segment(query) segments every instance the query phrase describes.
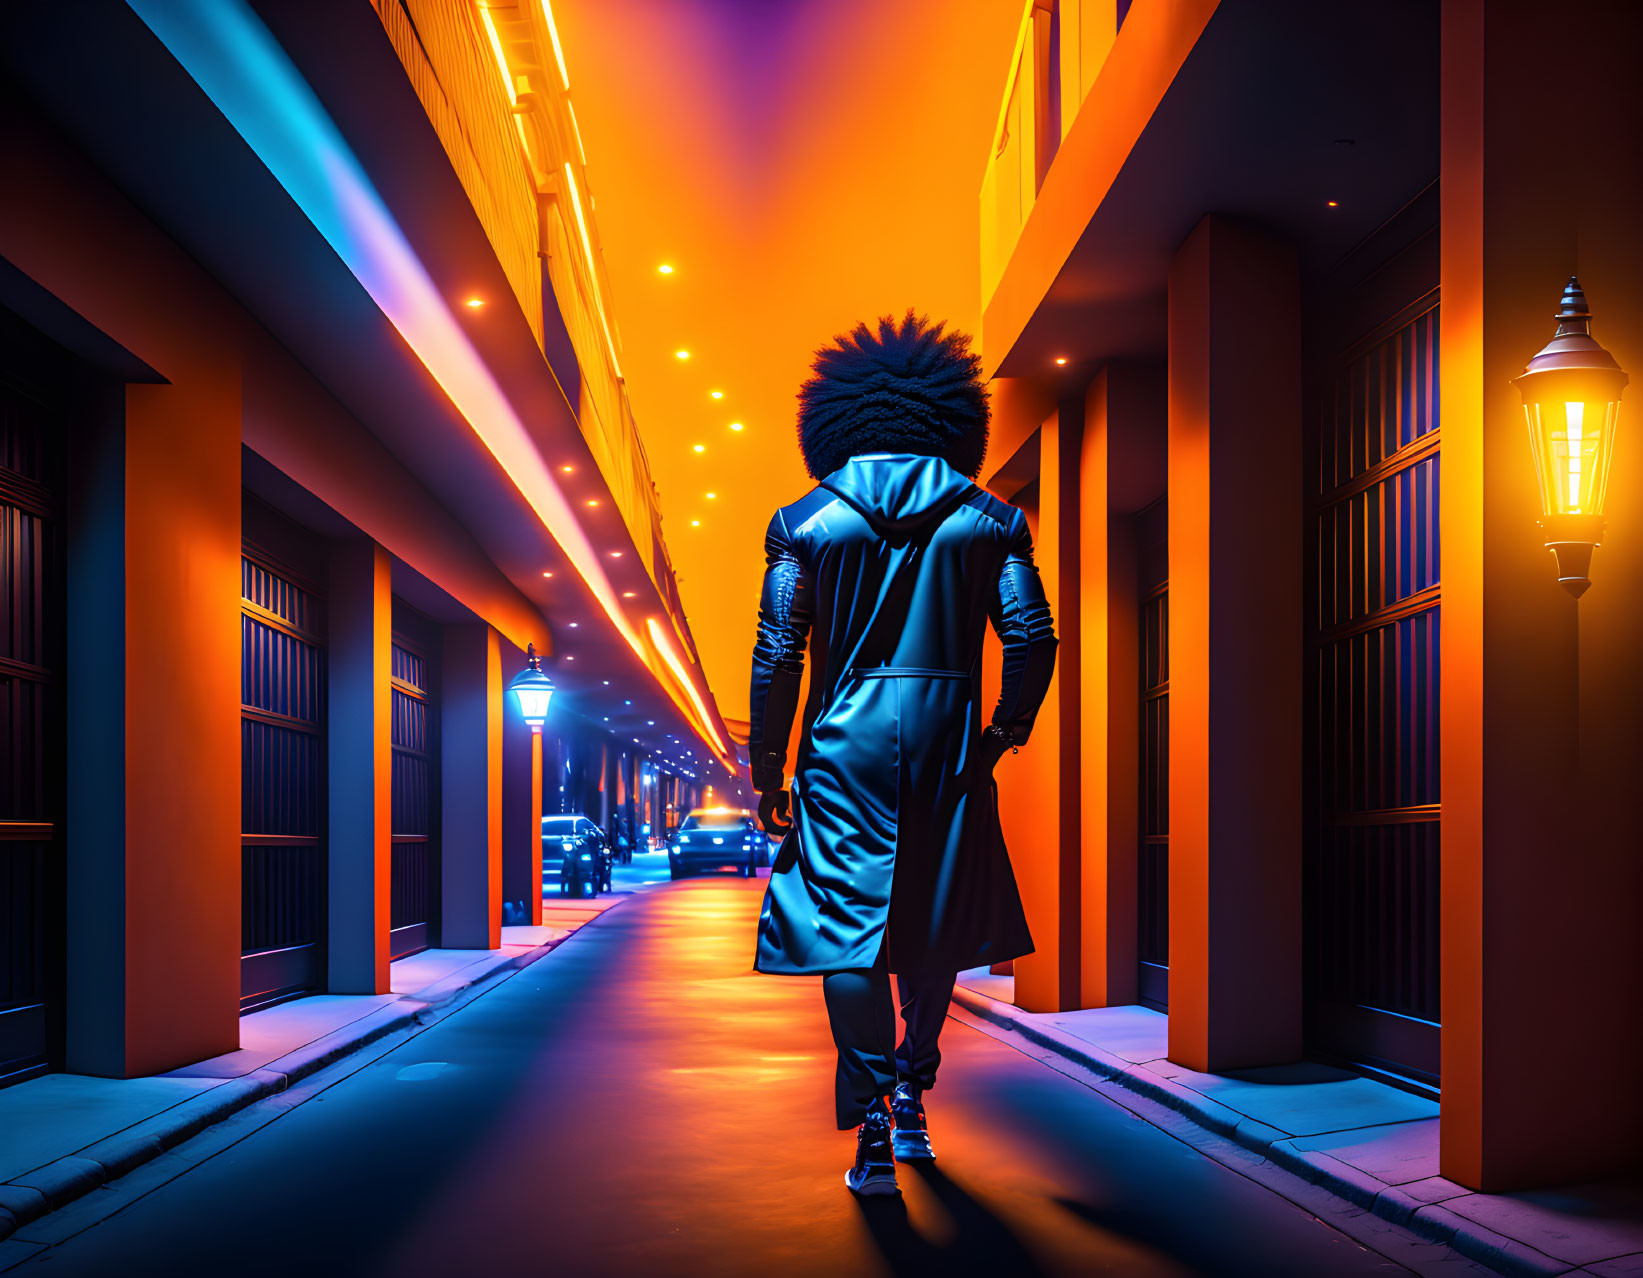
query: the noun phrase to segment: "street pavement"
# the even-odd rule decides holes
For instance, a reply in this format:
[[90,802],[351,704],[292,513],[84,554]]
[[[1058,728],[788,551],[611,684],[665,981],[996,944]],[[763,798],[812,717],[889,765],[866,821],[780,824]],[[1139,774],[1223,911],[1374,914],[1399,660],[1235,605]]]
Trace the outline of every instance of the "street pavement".
[[938,1163],[899,1171],[905,1198],[856,1201],[842,1185],[854,1138],[832,1128],[832,1051],[816,980],[753,975],[749,960],[763,879],[710,878],[646,887],[653,867],[639,863],[621,877],[633,893],[544,958],[362,1068],[331,1083],[149,1192],[120,1184],[93,1193],[127,1195],[123,1209],[9,1271],[26,1275],[381,1275],[386,1278],[480,1275],[1062,1275],[1239,1275],[1306,1278],[1407,1273],[1296,1206],[999,1039],[949,1020],[940,1085],[927,1096]]

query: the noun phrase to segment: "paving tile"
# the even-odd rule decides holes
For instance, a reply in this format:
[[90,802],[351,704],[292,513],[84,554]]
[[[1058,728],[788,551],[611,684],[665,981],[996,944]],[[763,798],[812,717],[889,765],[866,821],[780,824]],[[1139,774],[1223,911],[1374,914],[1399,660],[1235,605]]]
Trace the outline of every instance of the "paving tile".
[[1402,1185],[1437,1177],[1439,1170],[1438,1142],[1439,1124],[1436,1118],[1390,1123],[1381,1126],[1297,1138],[1296,1149],[1321,1152],[1357,1168],[1390,1185]]
[[1616,1183],[1513,1194],[1474,1194],[1448,1201],[1443,1206],[1463,1217],[1572,1265],[1587,1265],[1643,1252],[1643,1184]]
[[1173,1075],[1176,1082],[1210,1097],[1219,1103],[1287,1133],[1302,1136],[1438,1117],[1436,1102],[1332,1067],[1304,1063],[1210,1075],[1185,1069]]
[[240,1050],[183,1067],[164,1076],[171,1078],[239,1078],[302,1046],[341,1029],[397,1000],[397,995],[344,995],[320,994],[301,998],[241,1017],[240,1024]]
[[1599,1278],[1634,1278],[1638,1275],[1643,1275],[1643,1252],[1593,1263],[1585,1267],[1583,1272],[1595,1275]]
[[1399,1188],[1402,1193],[1423,1203],[1431,1203],[1440,1202],[1473,1192],[1464,1187],[1439,1176],[1431,1176],[1426,1178],[1401,1184]]
[[6,1136],[0,1143],[0,1181],[14,1180],[33,1170],[194,1097],[216,1085],[216,1080],[172,1078],[109,1079],[67,1074],[50,1074],[0,1090],[0,1129]]
[[1142,1063],[1166,1057],[1168,1044],[1168,1016],[1140,1005],[1088,1009],[1038,1017],[1067,1033],[1094,1044],[1131,1063]]
[[985,966],[960,973],[958,980],[961,985],[985,996],[1004,1003],[1013,1003],[1014,993],[1014,976],[992,975]]
[[5,1270],[22,1263],[45,1249],[45,1244],[26,1242],[13,1237],[0,1242],[0,1270]]
[[1549,1255],[1516,1239],[1459,1216],[1449,1209],[1449,1204],[1433,1204],[1422,1207],[1416,1214],[1416,1219],[1436,1228],[1456,1250],[1503,1273],[1530,1278],[1552,1278],[1567,1273],[1570,1267],[1567,1262]]

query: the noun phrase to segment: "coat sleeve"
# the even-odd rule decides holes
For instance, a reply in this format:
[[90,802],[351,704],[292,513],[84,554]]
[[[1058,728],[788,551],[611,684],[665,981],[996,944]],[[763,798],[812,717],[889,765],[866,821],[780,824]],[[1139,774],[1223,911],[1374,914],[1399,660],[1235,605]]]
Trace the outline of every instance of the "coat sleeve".
[[1011,522],[1010,541],[989,606],[989,615],[1003,647],[1001,692],[991,722],[1005,730],[1014,745],[1025,744],[1052,677],[1057,646],[1051,614],[1032,555],[1031,535],[1024,515],[1016,510]]
[[809,575],[795,553],[780,509],[771,520],[766,539],[766,563],[752,663],[749,752],[753,785],[761,792],[782,788],[788,742],[798,705],[805,651],[811,627],[813,590]]

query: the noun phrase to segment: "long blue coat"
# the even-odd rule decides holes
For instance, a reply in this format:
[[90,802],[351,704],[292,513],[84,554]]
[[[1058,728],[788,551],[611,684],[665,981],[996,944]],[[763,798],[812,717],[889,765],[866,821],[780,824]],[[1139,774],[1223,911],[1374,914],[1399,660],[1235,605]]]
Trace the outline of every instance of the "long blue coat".
[[990,769],[981,755],[980,669],[984,632],[990,618],[1004,645],[1002,691],[990,720],[1024,743],[1050,680],[1056,643],[1023,512],[986,494],[938,457],[879,454],[856,457],[771,520],[752,680],[750,748],[754,784],[762,790],[780,785],[808,642],[813,665],[793,783],[794,827],[777,854],[761,914],[755,967],[768,973],[811,974],[872,966],[886,942],[891,971],[908,972],[931,965],[956,970],[1026,954],[1033,948],[1000,830]]

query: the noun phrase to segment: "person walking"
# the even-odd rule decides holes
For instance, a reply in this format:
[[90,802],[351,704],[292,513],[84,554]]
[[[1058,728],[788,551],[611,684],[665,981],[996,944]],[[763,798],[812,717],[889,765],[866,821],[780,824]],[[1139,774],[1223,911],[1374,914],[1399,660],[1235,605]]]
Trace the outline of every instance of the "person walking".
[[[1022,956],[1033,947],[1000,829],[992,770],[1002,754],[1025,743],[1051,679],[1057,642],[1022,511],[977,488],[991,410],[969,338],[911,312],[858,326],[819,351],[799,395],[798,443],[815,489],[774,513],[766,537],[767,558],[752,665],[749,752],[761,823],[782,838],[760,913],[755,968],[762,973],[819,975],[837,1052],[835,1112],[840,1130],[857,1129],[857,1155],[845,1182],[857,1195],[897,1194],[894,1160],[934,1158],[922,1096],[936,1082],[939,1037],[958,970]],[[981,651],[989,619],[1003,644],[1002,684],[988,723],[982,722]],[[784,772],[808,645],[813,662],[789,796]],[[895,974],[903,1031],[898,1045],[890,975]]]

